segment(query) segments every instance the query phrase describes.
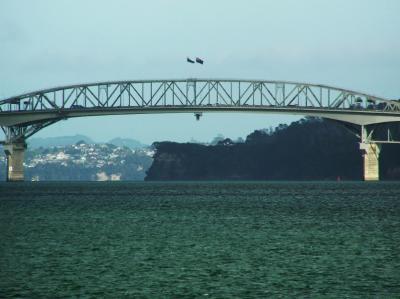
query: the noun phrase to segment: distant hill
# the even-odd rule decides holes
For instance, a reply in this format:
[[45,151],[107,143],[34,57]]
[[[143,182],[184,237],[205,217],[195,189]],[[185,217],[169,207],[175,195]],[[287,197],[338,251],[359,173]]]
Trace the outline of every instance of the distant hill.
[[78,135],[70,136],[52,137],[40,138],[34,137],[27,140],[28,146],[29,148],[34,149],[42,147],[45,148],[57,146],[64,146],[71,145],[75,144],[80,141],[83,141],[88,144],[92,144],[95,143],[92,139],[84,135],[76,134]]
[[125,147],[123,146],[133,149],[137,149],[147,147],[147,146],[136,140],[128,138],[122,138],[118,137],[109,141],[108,143],[121,147]]
[[[105,142],[96,142],[88,136],[77,134],[78,135],[68,136],[52,137],[40,138],[34,137],[27,140],[28,146],[30,149],[47,148],[57,146],[64,146],[73,145],[79,142],[83,142],[87,144],[96,144],[94,143],[100,144]],[[131,149],[139,149],[147,147],[147,146],[138,141],[134,139],[117,137],[105,143],[111,144],[117,146],[123,147],[123,146],[127,147]]]

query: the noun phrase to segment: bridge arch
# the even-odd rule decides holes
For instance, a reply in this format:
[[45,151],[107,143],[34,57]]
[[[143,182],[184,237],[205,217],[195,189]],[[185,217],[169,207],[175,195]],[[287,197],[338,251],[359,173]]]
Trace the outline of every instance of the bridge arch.
[[[191,79],[110,81],[64,86],[30,92],[0,100],[0,125],[6,136],[6,151],[9,163],[22,164],[17,153],[21,153],[25,147],[25,140],[40,130],[60,120],[76,117],[127,114],[174,113],[194,113],[198,115],[204,112],[235,112],[292,114],[327,118],[360,126],[360,136],[362,144],[370,143],[370,133],[367,128],[379,123],[400,122],[400,102],[351,90],[318,84],[284,81],[226,79]],[[19,172],[23,171],[19,165]]]

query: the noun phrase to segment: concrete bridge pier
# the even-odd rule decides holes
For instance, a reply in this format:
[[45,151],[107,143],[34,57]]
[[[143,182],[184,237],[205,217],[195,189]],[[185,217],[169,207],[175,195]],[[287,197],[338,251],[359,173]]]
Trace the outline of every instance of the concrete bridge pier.
[[24,181],[24,168],[23,164],[24,160],[24,153],[27,146],[25,141],[20,141],[16,142],[6,142],[4,145],[4,150],[6,155],[7,161],[7,181],[11,182],[20,181]]
[[378,181],[379,179],[379,161],[380,149],[380,145],[375,143],[360,143],[360,148],[363,152],[363,165],[364,169],[363,171],[364,181]]
[[361,126],[361,135],[360,150],[362,151],[363,159],[363,177],[364,181],[379,181],[379,164],[380,148],[381,150],[380,144],[375,143],[371,140],[373,129],[370,133],[365,126]]

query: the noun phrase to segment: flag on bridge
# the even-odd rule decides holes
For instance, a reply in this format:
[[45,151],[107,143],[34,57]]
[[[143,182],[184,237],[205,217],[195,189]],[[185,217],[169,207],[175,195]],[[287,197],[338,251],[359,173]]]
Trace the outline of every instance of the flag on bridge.
[[203,64],[205,62],[203,60],[197,57],[196,58],[196,62],[200,64]]

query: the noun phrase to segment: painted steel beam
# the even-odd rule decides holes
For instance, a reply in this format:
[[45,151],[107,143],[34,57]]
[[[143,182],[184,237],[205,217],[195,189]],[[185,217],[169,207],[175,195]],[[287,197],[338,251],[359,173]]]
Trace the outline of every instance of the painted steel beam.
[[22,132],[21,128],[34,126],[36,131],[41,125],[73,117],[125,114],[204,112],[238,112],[261,113],[280,113],[309,116],[323,117],[360,125],[365,125],[400,121],[400,102],[356,91],[324,85],[296,82],[280,81],[225,79],[196,79],[190,78],[181,80],[145,80],[105,82],[64,86],[36,91],[0,100],[0,126],[8,132]]
[[275,107],[253,106],[238,106],[222,105],[213,107],[196,105],[188,106],[178,106],[161,106],[139,107],[91,108],[69,109],[61,109],[56,111],[48,110],[43,110],[32,112],[27,111],[13,112],[0,112],[0,126],[24,126],[51,120],[64,120],[70,118],[94,116],[119,115],[132,114],[154,114],[177,113],[193,113],[197,112],[220,113],[255,113],[278,114],[298,115],[320,117],[332,119],[360,125],[366,125],[389,122],[400,122],[400,113],[368,111],[352,111],[354,110],[345,111],[338,109],[310,108],[294,107]]

